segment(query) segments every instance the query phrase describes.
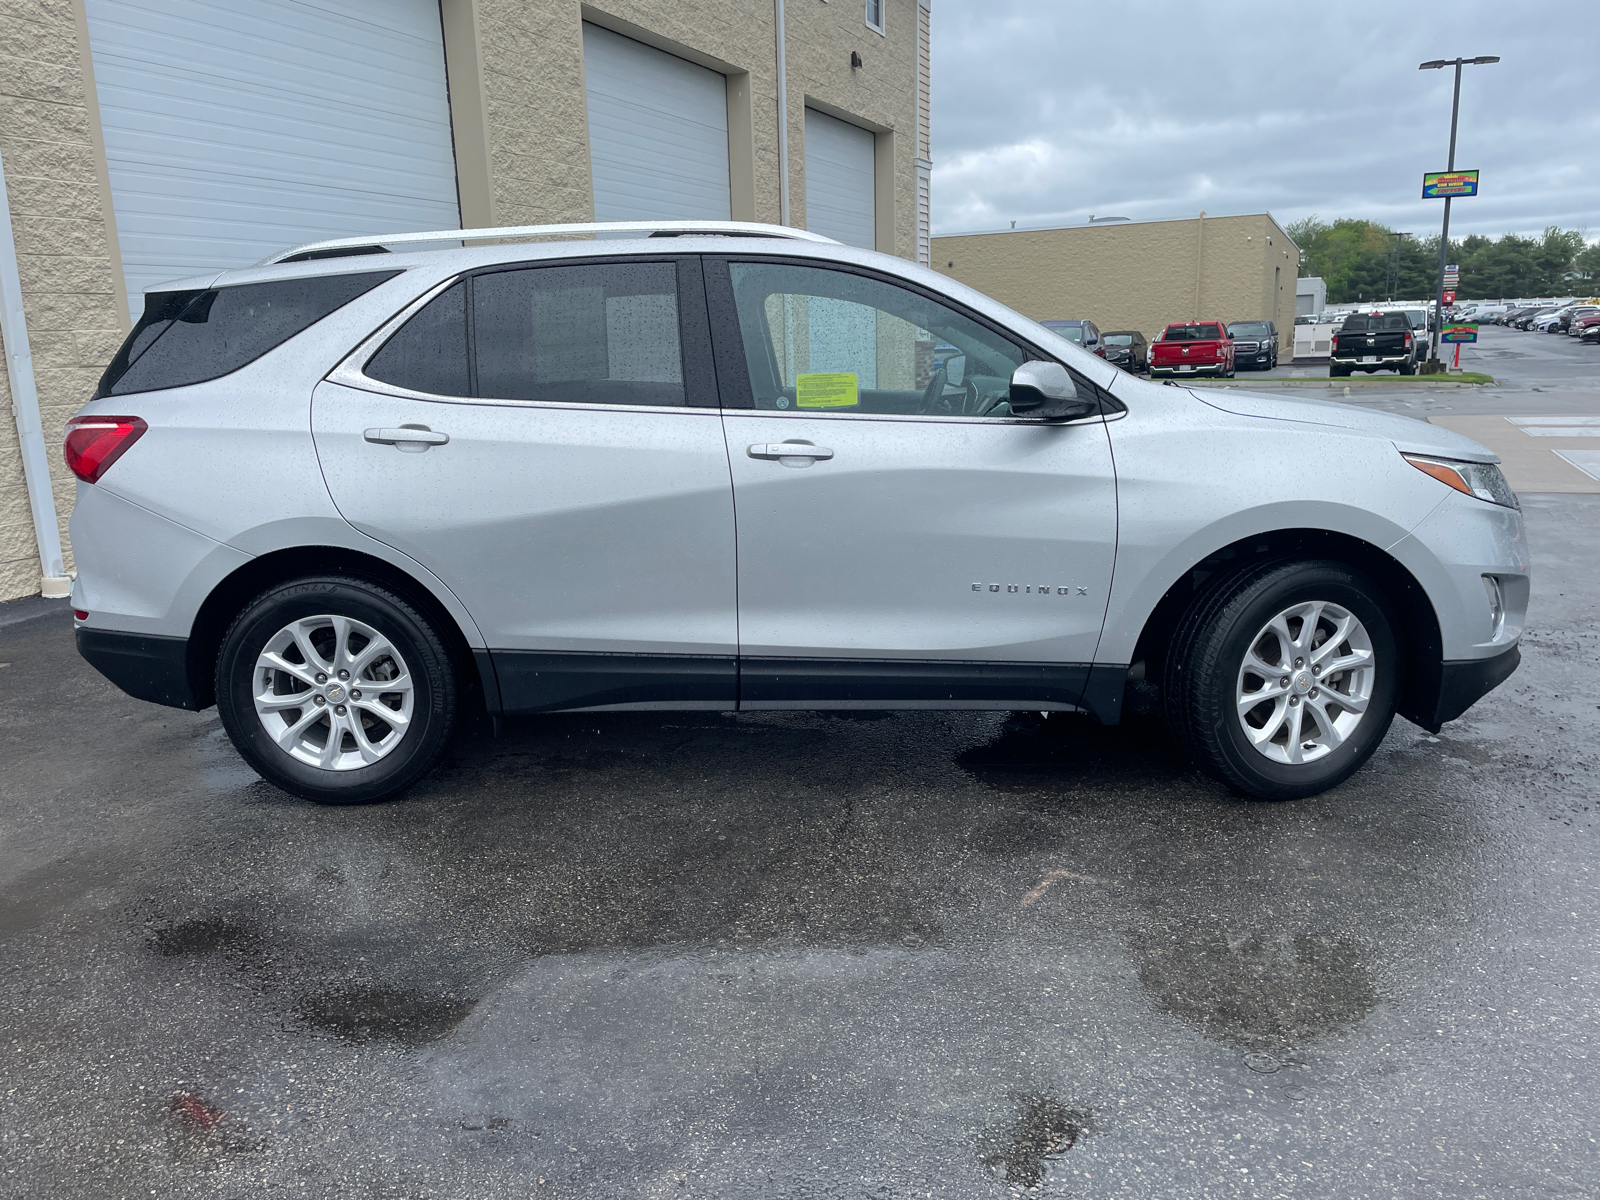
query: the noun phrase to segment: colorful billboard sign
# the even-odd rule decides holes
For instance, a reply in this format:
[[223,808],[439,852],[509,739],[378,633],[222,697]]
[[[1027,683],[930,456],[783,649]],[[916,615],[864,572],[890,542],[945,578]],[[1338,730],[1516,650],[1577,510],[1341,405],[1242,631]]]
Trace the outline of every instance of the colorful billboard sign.
[[1454,305],[1456,293],[1452,290],[1445,290],[1443,294],[1443,303],[1447,305]]
[[1478,325],[1474,323],[1457,323],[1451,322],[1444,325],[1440,340],[1444,343],[1473,343],[1477,342]]
[[1478,189],[1479,170],[1424,173],[1422,198],[1451,198],[1476,196]]

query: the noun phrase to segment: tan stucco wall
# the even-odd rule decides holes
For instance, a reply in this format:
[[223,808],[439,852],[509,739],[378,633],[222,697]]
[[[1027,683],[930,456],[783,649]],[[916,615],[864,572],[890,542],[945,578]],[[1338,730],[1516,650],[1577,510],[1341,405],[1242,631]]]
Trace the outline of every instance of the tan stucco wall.
[[[446,29],[477,27],[486,106],[484,133],[492,176],[493,224],[593,220],[582,53],[582,24],[585,19],[730,76],[730,160],[736,218],[772,222],[781,219],[774,8],[768,0],[607,0],[602,4],[581,4],[574,0],[446,0]],[[804,113],[807,104],[872,130],[880,140],[879,249],[909,257],[914,255],[918,8],[916,0],[888,0],[884,35],[865,25],[863,3],[792,0],[785,9],[791,224],[805,224]],[[865,65],[851,69],[850,52],[859,51]],[[464,8],[475,12],[475,23],[458,14]],[[745,128],[739,110],[750,116]]]
[[1026,231],[1011,231],[933,238],[932,268],[974,287],[1036,319],[1090,319],[1103,330],[1138,329],[1150,338],[1171,322],[1198,318],[1277,321],[1284,356],[1292,352],[1295,277],[1298,271],[1298,249],[1268,214]]
[[[102,186],[103,158],[92,123],[79,38],[79,14],[71,0],[0,0],[0,141],[43,427],[64,547],[75,482],[62,463],[59,448],[65,421],[92,393],[102,369],[125,333],[120,269],[108,235]],[[24,481],[8,380],[0,364],[0,601],[39,592],[40,566]]]

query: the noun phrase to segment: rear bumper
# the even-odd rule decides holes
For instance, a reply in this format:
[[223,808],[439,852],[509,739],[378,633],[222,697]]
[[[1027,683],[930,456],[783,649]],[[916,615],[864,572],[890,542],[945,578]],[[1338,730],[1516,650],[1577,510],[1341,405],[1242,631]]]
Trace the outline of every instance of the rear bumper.
[[76,645],[81,656],[117,686],[135,698],[172,707],[194,710],[199,708],[188,674],[188,639],[176,637],[97,629],[81,626],[75,630]]

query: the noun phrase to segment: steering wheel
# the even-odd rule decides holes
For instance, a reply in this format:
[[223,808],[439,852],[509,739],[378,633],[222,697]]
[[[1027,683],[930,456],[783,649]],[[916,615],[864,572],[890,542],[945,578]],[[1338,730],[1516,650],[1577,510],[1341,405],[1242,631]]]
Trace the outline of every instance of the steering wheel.
[[925,414],[936,412],[954,412],[953,408],[944,398],[944,392],[947,385],[947,373],[944,367],[939,367],[934,373],[922,397],[921,411]]

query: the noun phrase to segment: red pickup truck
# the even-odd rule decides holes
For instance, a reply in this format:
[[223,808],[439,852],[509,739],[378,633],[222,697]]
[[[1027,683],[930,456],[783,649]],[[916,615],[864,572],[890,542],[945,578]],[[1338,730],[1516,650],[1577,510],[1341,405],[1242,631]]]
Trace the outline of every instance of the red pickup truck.
[[1235,353],[1233,343],[1221,321],[1192,321],[1168,325],[1149,346],[1149,369],[1152,377],[1207,373],[1230,378],[1235,372]]

